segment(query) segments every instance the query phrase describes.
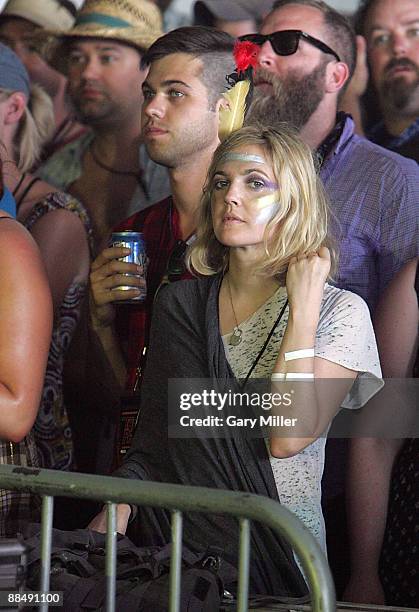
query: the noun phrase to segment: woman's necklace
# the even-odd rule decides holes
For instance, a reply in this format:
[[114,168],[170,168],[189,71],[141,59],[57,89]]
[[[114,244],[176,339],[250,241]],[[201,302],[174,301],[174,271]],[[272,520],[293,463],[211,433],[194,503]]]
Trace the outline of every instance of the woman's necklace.
[[238,346],[242,341],[242,331],[239,326],[232,299],[232,294],[229,279],[227,275],[227,283],[230,301],[233,314],[234,318],[236,324],[232,333],[229,339],[229,345],[234,346]]

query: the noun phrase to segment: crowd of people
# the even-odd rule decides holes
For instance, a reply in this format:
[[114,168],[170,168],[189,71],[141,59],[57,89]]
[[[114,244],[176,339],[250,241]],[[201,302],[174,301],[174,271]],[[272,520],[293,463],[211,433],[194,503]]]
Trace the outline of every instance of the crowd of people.
[[[327,432],[340,409],[360,409],[381,392],[384,378],[412,378],[418,374],[419,140],[419,7],[416,0],[362,0],[353,21],[321,0],[278,0],[266,3],[197,1],[194,10],[195,24],[170,28],[170,5],[149,0],[86,0],[82,2],[51,0],[9,0],[0,15],[0,310],[0,462],[250,492],[267,496],[290,509],[310,530],[329,560],[339,597],[348,601],[418,607],[417,566],[418,438],[386,439],[359,436],[351,440],[327,439]],[[307,426],[291,437],[267,427],[259,437],[233,433],[185,438],[169,436],[168,379],[208,379],[239,392],[259,378],[271,393],[296,387],[293,407],[280,413]],[[306,583],[287,543],[260,526],[252,531],[251,589],[257,594],[303,594]],[[184,541],[193,551],[216,545],[230,563],[236,560],[237,527],[229,517],[185,516]],[[170,540],[170,519],[164,511],[117,505],[118,532],[127,532],[140,544],[162,545]],[[0,490],[0,535],[14,536],[28,519],[39,520],[39,507],[28,493]],[[80,507],[76,517],[68,504],[57,508],[57,524],[68,529],[84,527],[106,532],[105,510]],[[147,265],[125,262],[126,248],[110,245],[111,232],[140,231],[146,247]],[[253,81],[246,100],[229,95],[244,72],[236,65],[238,49],[252,53],[246,79]],[[243,102],[244,124],[221,134],[219,124]],[[127,438],[127,414],[137,413],[135,433]]]

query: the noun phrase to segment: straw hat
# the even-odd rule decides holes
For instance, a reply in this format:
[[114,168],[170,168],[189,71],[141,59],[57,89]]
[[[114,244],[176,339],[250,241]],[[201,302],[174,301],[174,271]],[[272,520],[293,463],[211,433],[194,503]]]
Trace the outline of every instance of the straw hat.
[[61,71],[65,73],[65,63],[62,51],[62,42],[75,37],[109,39],[135,47],[141,51],[145,51],[158,38],[163,35],[161,13],[156,5],[148,0],[87,0],[78,14],[73,27],[65,32],[59,31],[45,31],[38,35],[48,44],[44,46],[43,54],[51,65]]
[[147,49],[154,41],[162,35],[162,21],[160,12],[156,5],[148,0],[87,0],[83,7],[78,14],[73,28],[60,35],[64,37],[93,37],[117,40],[137,47],[143,50]]
[[49,64],[64,74],[67,72],[67,63],[63,46],[65,41],[74,38],[101,38],[113,40],[136,48],[140,51],[145,51],[159,38],[163,35],[161,14],[157,6],[148,0],[87,0],[78,14],[73,27],[65,32],[58,30],[40,30],[31,36],[32,41],[40,53]]

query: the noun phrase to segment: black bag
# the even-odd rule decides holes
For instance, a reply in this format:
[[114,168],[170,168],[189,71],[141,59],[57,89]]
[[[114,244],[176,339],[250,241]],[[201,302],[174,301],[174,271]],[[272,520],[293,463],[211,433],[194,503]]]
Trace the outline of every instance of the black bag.
[[[78,610],[104,610],[106,594],[105,561],[105,535],[87,529],[68,532],[53,529],[50,581],[50,591],[63,591],[63,612],[74,612]],[[136,547],[126,536],[118,535],[117,548],[116,609],[126,612],[164,612],[168,611],[169,593],[170,544],[163,547]],[[211,549],[199,554],[194,553],[183,547],[182,552],[181,596],[181,612],[215,612],[219,610],[223,593],[223,585],[218,572],[221,564],[229,565],[222,561],[217,551]],[[28,548],[28,587],[34,590],[39,590],[40,566],[40,545],[39,526],[31,526],[26,544]],[[236,571],[230,565],[227,570],[235,577]]]

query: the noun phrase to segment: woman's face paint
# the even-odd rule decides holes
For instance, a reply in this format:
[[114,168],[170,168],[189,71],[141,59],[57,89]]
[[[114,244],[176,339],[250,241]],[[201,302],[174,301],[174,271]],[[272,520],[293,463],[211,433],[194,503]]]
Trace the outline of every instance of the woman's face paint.
[[260,164],[265,164],[266,162],[262,156],[258,155],[254,155],[246,153],[234,152],[230,152],[223,158],[223,162],[239,161],[240,162],[252,162]]
[[[255,222],[259,224],[265,225],[273,219],[277,213],[280,207],[280,194],[278,190],[274,191],[276,192],[270,194],[256,199],[254,203],[255,207],[258,212]],[[273,184],[272,187],[277,188],[277,184]]]
[[280,204],[280,195],[277,182],[270,162],[264,148],[256,145],[244,145],[227,154],[220,162],[213,177],[211,186],[212,194],[212,212],[214,231],[218,240],[227,246],[249,246],[263,243],[264,233],[267,223],[277,214]]

